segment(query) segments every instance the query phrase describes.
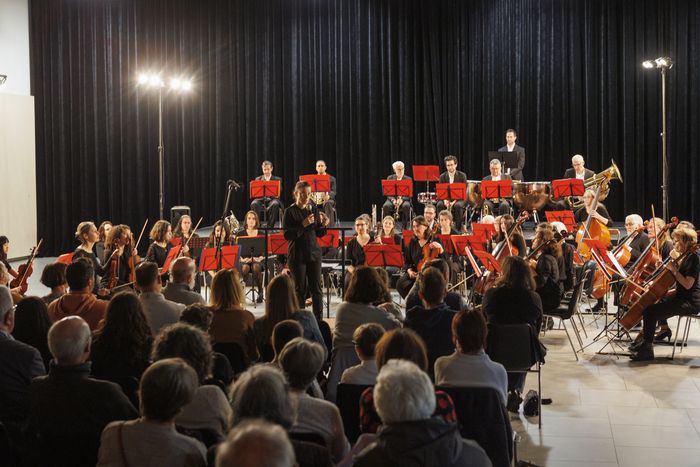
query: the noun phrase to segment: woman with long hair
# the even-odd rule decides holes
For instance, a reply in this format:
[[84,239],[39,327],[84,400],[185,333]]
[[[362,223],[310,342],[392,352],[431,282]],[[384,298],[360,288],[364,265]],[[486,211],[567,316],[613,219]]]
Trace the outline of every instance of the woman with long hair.
[[543,309],[544,312],[557,308],[561,300],[562,287],[560,281],[560,271],[563,266],[558,263],[563,260],[562,255],[562,247],[549,224],[541,224],[537,229],[532,245],[533,250],[538,249],[536,258],[535,273],[536,289],[542,299]]
[[4,264],[6,268],[8,273],[14,278],[20,277],[19,276],[18,272],[13,269],[8,261],[9,247],[10,242],[8,236],[0,236],[0,261]]
[[[427,221],[424,216],[416,216],[412,222],[412,228],[414,235],[410,241],[404,252],[405,272],[398,280],[396,288],[402,298],[406,297],[413,286],[420,271],[419,265],[423,263],[427,265],[427,260],[437,257],[442,257],[444,252],[444,247],[438,239],[433,238],[432,232]],[[429,254],[431,258],[426,258],[426,254]]]
[[[100,285],[103,288],[108,288],[113,275],[116,271],[116,277],[115,281],[117,286],[129,283],[129,277],[131,272],[129,264],[130,257],[136,255],[136,250],[132,245],[133,240],[131,230],[129,226],[122,224],[112,226],[107,236],[105,253],[106,261],[104,267],[105,273],[102,277]],[[116,262],[116,266],[112,265]]]
[[97,242],[95,245],[95,251],[100,261],[104,264],[106,260],[105,256],[106,244],[106,238],[113,225],[111,221],[103,221],[98,228],[98,233],[99,237]]
[[48,332],[52,324],[48,315],[47,305],[41,298],[30,296],[21,300],[17,305],[15,313],[15,322],[12,336],[17,340],[35,348],[40,352],[46,368],[47,370],[52,357],[48,347]]
[[[249,273],[252,274],[254,283],[258,290],[257,303],[263,303],[263,264],[264,256],[257,256],[253,257],[244,251],[241,251],[240,265],[242,277],[246,277]],[[245,215],[242,227],[235,233],[236,241],[242,237],[257,237],[259,234],[260,223],[256,211],[250,210]]]
[[[502,248],[507,247],[506,234],[515,223],[515,219],[510,214],[506,214],[499,217],[499,233],[496,238],[496,247],[497,249],[502,242],[503,244]],[[527,249],[525,240],[522,231],[520,227],[516,227],[509,237],[510,246],[517,248],[518,252],[517,255],[523,258],[527,256]]]

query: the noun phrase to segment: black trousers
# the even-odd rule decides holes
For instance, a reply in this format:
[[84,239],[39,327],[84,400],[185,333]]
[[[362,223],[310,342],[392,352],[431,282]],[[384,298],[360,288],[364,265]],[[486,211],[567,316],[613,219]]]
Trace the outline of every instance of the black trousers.
[[510,213],[510,206],[509,202],[505,200],[501,200],[498,206],[498,211],[496,214],[496,206],[493,201],[489,200],[484,200],[483,204],[489,208],[489,213],[494,216],[501,215],[499,216],[505,215]]
[[321,284],[321,260],[306,262],[296,259],[294,260],[289,260],[287,264],[295,284],[298,301],[301,308],[305,308],[305,304],[307,292],[311,295],[312,301],[313,312],[317,320],[321,320],[323,312],[323,298]]
[[653,343],[657,322],[675,316],[682,316],[695,315],[699,311],[687,300],[674,297],[663,299],[657,303],[646,308],[643,313],[643,332],[644,342],[649,344]]
[[[255,211],[258,216],[261,223],[262,224],[264,217],[267,221],[267,227],[273,228],[280,219],[281,211],[283,207],[281,201],[277,198],[268,198],[267,203],[264,198],[257,198],[251,202],[251,210]],[[266,210],[266,216],[262,215]],[[244,222],[243,218],[242,222]]]
[[[400,221],[403,227],[409,229],[411,228],[411,204],[408,200],[404,200],[399,207],[400,215]],[[382,206],[382,218],[387,216],[391,216],[395,213],[395,209],[394,205],[388,198]]]
[[[451,212],[453,216],[455,227],[457,230],[461,230],[464,220],[465,208],[466,206],[464,201],[458,199],[453,205]],[[436,208],[438,215],[442,210],[446,209],[444,201],[440,200],[437,204]]]
[[410,278],[407,272],[404,272],[400,277],[397,282],[396,287],[397,292],[399,293],[401,297],[405,299],[408,294],[413,286],[416,280],[415,278]]

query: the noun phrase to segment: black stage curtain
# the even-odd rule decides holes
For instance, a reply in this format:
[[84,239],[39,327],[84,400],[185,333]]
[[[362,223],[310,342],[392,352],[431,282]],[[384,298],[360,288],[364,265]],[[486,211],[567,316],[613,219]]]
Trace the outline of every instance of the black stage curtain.
[[[340,217],[347,220],[382,203],[380,180],[390,174],[392,160],[412,164],[440,163],[446,154],[455,154],[470,179],[481,179],[487,172],[486,153],[503,145],[505,128],[518,128],[518,143],[527,148],[526,181],[560,178],[575,152],[585,155],[588,167],[597,172],[616,159],[624,175],[624,185],[614,182],[606,204],[617,221],[630,211],[649,216],[651,202],[661,214],[660,75],[640,68],[641,60],[669,54],[677,63],[668,75],[671,214],[700,221],[698,158],[690,157],[700,124],[700,2],[659,0],[598,1],[432,0],[31,0],[30,17],[32,91],[36,98],[36,123],[39,235],[45,239],[46,253],[62,253],[74,247],[71,233],[81,219],[108,220],[139,226],[145,218],[158,217],[157,97],[135,86],[138,72],[151,70],[180,71],[195,78],[193,92],[185,98],[166,93],[164,103],[166,206],[187,204],[210,225],[221,213],[227,178],[245,182],[260,173],[260,161],[271,159],[282,178],[285,204],[297,175],[314,172],[314,161],[322,157],[338,180]],[[239,219],[248,208],[248,193],[237,193],[231,204]]]

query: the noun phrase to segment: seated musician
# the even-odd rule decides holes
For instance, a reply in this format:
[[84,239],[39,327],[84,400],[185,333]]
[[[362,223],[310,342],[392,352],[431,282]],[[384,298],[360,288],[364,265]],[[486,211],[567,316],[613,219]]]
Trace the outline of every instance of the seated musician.
[[436,208],[434,204],[429,203],[424,206],[424,217],[428,223],[428,227],[431,232],[436,233],[438,232],[440,226],[436,218]]
[[393,216],[387,216],[382,219],[381,229],[380,227],[379,231],[379,235],[377,236],[381,238],[382,243],[389,243],[383,240],[389,238],[393,239],[393,244],[401,245],[402,239],[400,234],[396,232],[395,224]]
[[405,298],[412,287],[421,269],[421,266],[434,257],[443,257],[444,249],[439,239],[434,239],[432,233],[428,228],[428,223],[424,216],[416,216],[412,222],[412,228],[414,235],[404,252],[405,271],[397,282],[396,288],[402,298]]
[[[465,173],[457,170],[458,161],[454,155],[449,155],[444,158],[444,162],[447,170],[441,174],[439,180],[440,183],[467,183],[467,177]],[[440,200],[437,204],[437,211],[447,210],[451,212],[454,219],[455,226],[459,231],[463,225],[466,204],[464,200]]]
[[565,225],[560,222],[556,221],[551,223],[552,228],[554,233],[559,233],[561,237],[558,243],[561,245],[562,253],[560,265],[560,282],[564,291],[569,291],[573,289],[575,273],[574,268],[574,253],[576,249],[575,246],[565,240],[569,235]]
[[318,160],[316,163],[316,171],[318,175],[328,175],[330,182],[330,192],[317,194],[320,198],[321,203],[319,203],[322,210],[330,220],[332,224],[336,219],[335,215],[336,211],[335,207],[336,205],[335,197],[336,199],[336,178],[326,172],[327,166],[324,160]]
[[571,158],[572,167],[567,169],[564,174],[563,179],[574,178],[584,180],[595,176],[595,172],[589,169],[585,168],[585,162],[584,158],[580,154],[576,154]]
[[351,277],[357,267],[365,265],[366,261],[364,250],[364,246],[373,241],[373,235],[369,231],[369,223],[364,214],[355,219],[354,227],[356,234],[347,244],[346,251],[346,259],[351,262],[347,267],[344,282],[346,291]]
[[182,252],[183,256],[191,257],[198,256],[193,254],[190,250],[189,245],[186,245],[190,237],[195,238],[199,238],[199,236],[196,232],[192,233],[192,220],[190,216],[186,214],[180,216],[173,232],[173,239],[179,239],[179,244],[183,245]]
[[[507,233],[515,223],[513,216],[507,214],[499,217],[499,232],[495,240],[496,244],[493,251],[497,251],[507,246],[506,237]],[[523,258],[527,256],[527,246],[522,231],[519,226],[514,228],[509,237],[509,241],[513,251],[517,248],[517,255],[515,252],[514,254]]]
[[[242,251],[240,261],[240,268],[241,277],[245,278],[249,272],[252,276],[255,285],[258,289],[258,294],[256,300],[258,304],[263,302],[263,269],[264,256],[259,256],[251,257],[250,254]],[[259,219],[255,211],[252,210],[247,212],[244,218],[243,225],[235,234],[236,241],[241,237],[256,237],[261,234],[258,230],[260,226]]]
[[[390,216],[394,215],[395,218],[401,222],[403,226],[408,226],[410,221],[412,206],[412,202],[411,198],[401,197],[395,197],[389,196],[382,207],[382,217]],[[395,161],[392,165],[394,172],[394,174],[388,176],[386,180],[411,180],[411,178],[405,175],[405,164],[401,161]]]
[[[212,232],[210,233],[208,241],[205,248],[217,248],[219,245],[223,247],[229,245],[230,232],[228,231],[226,226],[223,226],[220,220],[214,224]],[[216,273],[216,270],[209,270],[205,278],[206,285],[210,285],[211,281]]]
[[[255,211],[259,218],[267,220],[267,227],[274,227],[279,220],[280,222],[280,214],[283,207],[281,200],[278,198],[257,198],[251,202],[251,210]],[[265,160],[262,164],[262,170],[263,174],[255,178],[255,180],[273,181],[281,181],[281,178],[274,175],[272,175],[273,167],[272,162]]]
[[[655,250],[657,247],[660,251],[660,260],[665,260],[670,256],[675,256],[678,254],[674,251],[673,244],[669,231],[663,229],[665,222],[660,218],[656,217],[651,219],[647,227],[647,233],[650,242],[653,242]],[[655,336],[655,341],[662,341],[665,339],[670,340],[672,336],[672,332],[665,317],[658,320],[658,327]],[[686,222],[688,228],[695,230],[692,224]],[[677,224],[679,228],[685,223],[682,221]],[[658,233],[658,243],[656,239]]]
[[[644,251],[649,244],[649,236],[643,232],[639,232],[628,246],[630,250],[630,259],[627,265],[627,269],[629,269]],[[643,219],[637,214],[631,214],[625,217],[625,227],[627,234],[624,238],[620,239],[619,242],[625,242],[629,237],[631,235],[639,229],[643,227]]]
[[637,353],[630,358],[634,361],[646,361],[654,359],[653,345],[657,321],[662,318],[668,319],[673,316],[680,316],[697,315],[700,311],[700,257],[694,247],[697,242],[697,233],[693,230],[682,227],[675,229],[672,235],[674,250],[678,256],[678,260],[670,261],[664,266],[673,276],[675,280],[675,292],[672,292],[660,301],[647,307],[643,312],[643,339],[629,348]]
[[[459,232],[455,228],[452,213],[446,209],[439,213],[438,219],[439,221],[439,228],[437,233],[441,235],[459,235]],[[450,269],[450,275],[447,279],[449,283],[454,284],[457,282],[457,274],[463,270],[463,266],[459,255],[453,253],[448,255],[446,252],[445,259],[449,265]]]
[[521,181],[524,180],[522,172],[525,162],[525,150],[523,147],[516,145],[517,135],[516,130],[511,128],[507,130],[505,135],[506,145],[498,149],[499,152],[515,152],[517,155],[517,167],[508,168],[507,174],[514,180]]
[[7,271],[13,278],[18,278],[19,274],[12,268],[8,260],[9,246],[9,241],[8,237],[4,236],[0,236],[0,261],[4,264]]
[[97,243],[95,245],[95,252],[99,260],[103,263],[107,260],[104,255],[105,249],[105,243],[107,235],[113,224],[109,221],[104,221],[99,225],[98,230],[99,238]]
[[535,274],[536,290],[541,297],[543,309],[545,313],[558,307],[560,303],[561,297],[562,287],[560,283],[560,266],[563,266],[562,249],[550,223],[541,223],[536,230],[535,236],[532,241],[532,248],[536,255]]
[[167,258],[168,252],[170,248],[170,241],[172,238],[172,228],[170,222],[163,220],[159,220],[154,225],[150,232],[149,236],[153,243],[148,248],[146,255],[146,261],[157,263],[159,269],[163,267]]
[[[512,180],[510,175],[501,173],[502,168],[501,163],[498,159],[491,159],[489,166],[490,174],[482,179],[485,181],[491,181]],[[497,202],[499,202],[498,211],[499,215],[509,214],[510,210],[510,202],[506,199],[495,200]],[[488,209],[490,213],[495,213],[495,205],[493,200],[489,199],[484,199],[483,203]]]
[[132,233],[130,227],[121,223],[120,225],[114,225],[107,236],[106,243],[105,256],[107,260],[104,265],[106,269],[105,274],[101,279],[100,288],[110,289],[110,282],[114,287],[128,283],[130,274],[129,257],[136,256],[137,252],[133,245]]
[[592,218],[597,220],[608,227],[613,227],[613,222],[606,208],[602,203],[598,202],[595,212],[593,209],[593,203],[595,196],[595,191],[591,189],[587,189],[585,192],[583,197],[584,201],[584,206],[577,210],[574,215],[575,219],[577,223],[585,223],[587,220],[590,213]]

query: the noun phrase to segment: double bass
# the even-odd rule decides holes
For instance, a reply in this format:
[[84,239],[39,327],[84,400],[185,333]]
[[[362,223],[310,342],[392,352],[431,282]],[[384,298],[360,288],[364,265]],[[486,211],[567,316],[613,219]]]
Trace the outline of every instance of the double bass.
[[578,251],[585,260],[589,260],[592,256],[589,246],[583,241],[586,239],[594,239],[600,241],[608,248],[611,243],[611,238],[610,233],[606,225],[605,225],[597,219],[593,217],[593,213],[595,213],[598,205],[598,201],[602,184],[597,186],[591,210],[586,221],[578,230],[576,236],[576,242],[578,246]]

